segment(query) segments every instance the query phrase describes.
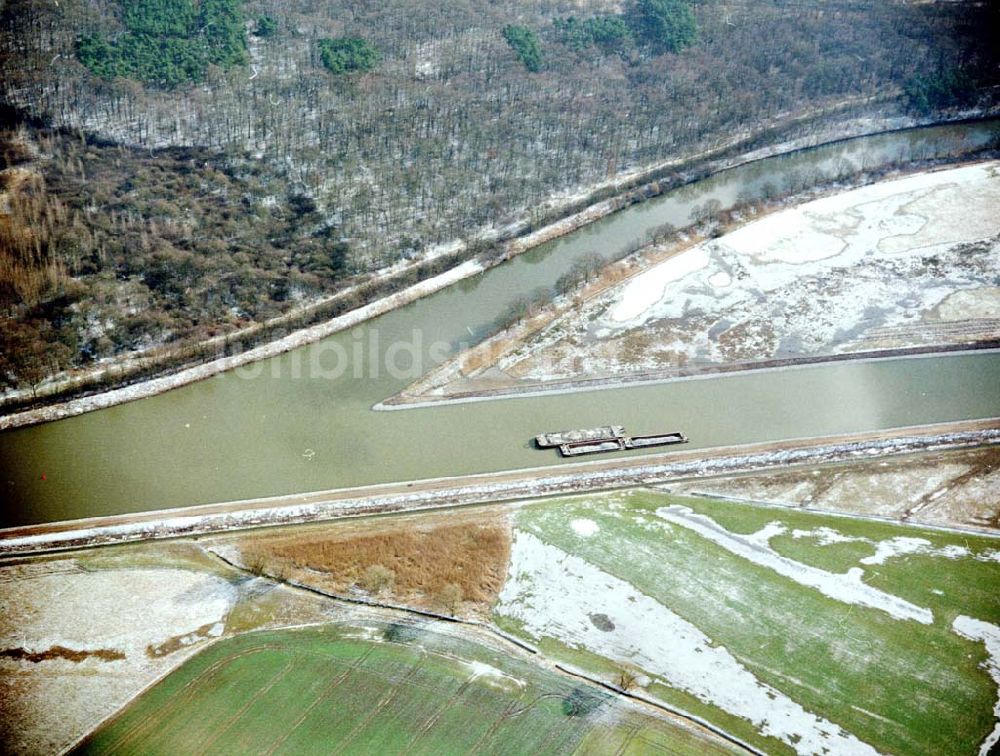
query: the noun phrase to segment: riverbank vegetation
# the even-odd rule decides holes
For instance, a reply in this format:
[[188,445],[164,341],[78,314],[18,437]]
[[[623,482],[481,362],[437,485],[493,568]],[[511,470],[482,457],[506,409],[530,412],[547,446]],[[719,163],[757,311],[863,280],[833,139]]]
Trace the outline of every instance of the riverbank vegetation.
[[[852,114],[898,114],[989,105],[996,76],[996,49],[989,32],[998,11],[988,4],[791,4],[754,1],[738,7],[647,0],[617,8],[596,0],[576,5],[572,23],[560,3],[427,3],[343,4],[172,0],[41,3],[11,0],[0,10],[0,96],[7,107],[3,156],[2,314],[6,332],[4,384],[30,388],[48,374],[166,345],[179,348],[271,317],[453,240],[516,233],[546,220],[550,197],[586,197],[586,189],[623,171],[720,145],[740,133],[749,137],[784,116],[854,102]],[[504,40],[504,28],[532,30],[543,65],[532,74]],[[363,40],[343,64],[320,40]],[[663,44],[653,44],[652,29],[667,18],[683,22]],[[356,71],[350,76],[331,76],[330,65]],[[61,346],[40,355],[38,345],[57,344]]]

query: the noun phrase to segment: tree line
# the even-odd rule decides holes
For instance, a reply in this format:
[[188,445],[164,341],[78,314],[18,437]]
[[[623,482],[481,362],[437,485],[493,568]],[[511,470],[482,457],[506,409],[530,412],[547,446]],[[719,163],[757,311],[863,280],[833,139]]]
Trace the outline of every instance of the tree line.
[[[548,218],[552,196],[570,196],[626,170],[712,148],[791,115],[877,97],[851,113],[894,115],[995,103],[999,53],[993,37],[1000,11],[991,3],[862,3],[851,0],[757,0],[684,2],[696,29],[675,52],[652,45],[655,11],[677,3],[626,3],[621,12],[606,2],[475,0],[298,1],[64,0],[7,0],[0,11],[0,100],[19,116],[6,130],[3,168],[34,172],[39,182],[19,185],[18,236],[0,239],[4,324],[30,324],[31,341],[66,343],[69,366],[155,344],[218,333],[314,300],[355,279],[456,238],[474,239],[480,230],[501,234]],[[154,29],[166,38],[207,46],[209,12],[219,19],[215,58],[196,65],[197,85],[180,75],[98,75],[78,57],[79,39],[98,37],[111,47]],[[503,34],[510,25],[534,31],[543,65],[529,72]],[[322,40],[358,40],[338,76],[324,62]]]

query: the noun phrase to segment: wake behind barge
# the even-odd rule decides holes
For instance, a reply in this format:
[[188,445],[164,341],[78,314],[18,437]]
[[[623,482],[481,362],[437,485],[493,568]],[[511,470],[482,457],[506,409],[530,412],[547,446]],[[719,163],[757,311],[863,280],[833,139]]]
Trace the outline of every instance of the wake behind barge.
[[689,442],[685,434],[678,432],[641,436],[629,436],[626,432],[624,426],[614,425],[595,428],[545,433],[540,434],[535,437],[536,446],[543,449],[557,447],[562,455],[566,457],[631,449],[640,449]]

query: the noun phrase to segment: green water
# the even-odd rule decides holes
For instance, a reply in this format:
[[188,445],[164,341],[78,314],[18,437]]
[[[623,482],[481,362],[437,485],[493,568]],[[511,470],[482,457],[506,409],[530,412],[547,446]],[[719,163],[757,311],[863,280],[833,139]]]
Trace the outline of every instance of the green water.
[[351,330],[288,354],[157,396],[66,420],[0,434],[0,474],[5,502],[0,527],[381,482],[558,464],[558,454],[530,449],[527,440],[539,431],[617,423],[638,434],[683,429],[697,448],[1000,415],[1000,354],[984,353],[858,363],[835,363],[782,371],[740,374],[662,384],[384,412],[373,412],[370,406],[403,388],[415,375],[410,358],[421,370],[483,336],[513,298],[535,287],[550,286],[577,258],[592,251],[609,257],[662,223],[685,224],[693,206],[713,197],[724,204],[783,190],[788,180],[832,176],[896,159],[944,154],[1000,140],[1000,121],[920,129],[847,141],[738,167],[619,213],[471,279]]

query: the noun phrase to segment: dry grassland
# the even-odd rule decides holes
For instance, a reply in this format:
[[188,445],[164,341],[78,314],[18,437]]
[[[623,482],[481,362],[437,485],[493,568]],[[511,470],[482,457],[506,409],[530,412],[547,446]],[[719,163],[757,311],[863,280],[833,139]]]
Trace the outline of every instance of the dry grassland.
[[369,521],[360,527],[329,526],[285,531],[276,534],[260,533],[240,539],[237,544],[243,564],[253,571],[300,582],[340,594],[359,592],[384,600],[463,615],[487,614],[502,585],[508,562],[510,541],[509,528],[504,518],[495,516],[475,521],[467,516],[449,513],[447,521],[437,518],[397,518],[391,521]]

